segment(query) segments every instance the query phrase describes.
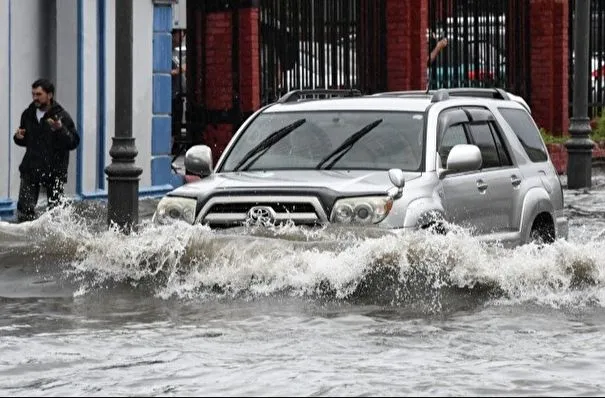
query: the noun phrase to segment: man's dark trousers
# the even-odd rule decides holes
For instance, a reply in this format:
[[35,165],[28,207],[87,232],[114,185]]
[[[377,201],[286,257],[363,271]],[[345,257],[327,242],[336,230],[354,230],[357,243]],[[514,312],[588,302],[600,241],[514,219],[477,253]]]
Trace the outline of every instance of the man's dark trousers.
[[49,208],[53,208],[59,204],[64,192],[64,183],[58,178],[47,177],[41,178],[37,176],[27,175],[22,175],[19,193],[19,197],[17,206],[19,222],[26,221],[30,221],[35,219],[35,208],[39,198],[40,188],[44,187],[46,191]]

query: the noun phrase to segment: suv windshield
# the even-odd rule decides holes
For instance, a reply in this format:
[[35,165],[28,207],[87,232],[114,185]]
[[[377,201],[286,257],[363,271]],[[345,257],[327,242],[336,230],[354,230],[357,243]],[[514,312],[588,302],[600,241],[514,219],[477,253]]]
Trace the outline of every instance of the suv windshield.
[[[368,169],[387,170],[391,168],[398,168],[408,171],[420,171],[424,142],[424,114],[417,112],[306,111],[302,112],[264,113],[255,118],[237,140],[224,161],[221,171],[228,172],[235,171],[247,154],[274,133],[302,119],[306,121],[278,141],[274,142],[255,157],[254,162],[247,165],[246,170],[262,170],[311,169],[325,168],[325,159],[330,159],[329,168],[334,170],[343,169]],[[340,147],[349,140],[346,150],[340,151]],[[338,156],[332,156],[336,151]],[[357,132],[357,136],[351,139]]]

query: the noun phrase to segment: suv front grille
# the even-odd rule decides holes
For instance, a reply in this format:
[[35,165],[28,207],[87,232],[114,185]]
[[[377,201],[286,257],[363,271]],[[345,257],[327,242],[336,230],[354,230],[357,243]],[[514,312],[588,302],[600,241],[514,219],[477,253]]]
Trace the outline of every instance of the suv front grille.
[[200,211],[197,221],[212,226],[228,226],[241,225],[247,222],[256,222],[251,215],[256,210],[261,210],[269,214],[272,223],[278,224],[290,221],[297,225],[313,225],[327,222],[327,216],[318,198],[311,196],[218,196],[210,199]]
[[262,202],[264,203],[256,202],[247,202],[245,203],[220,203],[213,205],[209,212],[210,213],[247,213],[252,207],[259,206],[271,207],[276,213],[314,213],[315,209],[311,203],[280,203]]

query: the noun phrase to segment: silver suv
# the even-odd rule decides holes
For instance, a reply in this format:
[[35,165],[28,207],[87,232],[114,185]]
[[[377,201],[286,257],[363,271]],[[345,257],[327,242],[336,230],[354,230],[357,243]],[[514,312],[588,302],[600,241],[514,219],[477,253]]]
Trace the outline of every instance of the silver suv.
[[296,225],[319,226],[332,223],[405,230],[434,227],[434,231],[447,232],[447,225],[460,225],[484,240],[500,242],[508,247],[536,240],[546,242],[567,237],[568,222],[563,213],[563,194],[560,181],[526,103],[521,98],[499,89],[443,89],[433,92],[393,92],[364,96],[355,91],[325,90],[292,91],[277,102],[260,109],[241,126],[214,167],[210,148],[202,145],[191,147],[186,154],[185,165],[188,172],[202,177],[199,181],[187,184],[172,191],[159,202],[153,219],[159,223],[179,219],[191,224],[201,223],[216,229],[246,224],[278,224],[290,222]]

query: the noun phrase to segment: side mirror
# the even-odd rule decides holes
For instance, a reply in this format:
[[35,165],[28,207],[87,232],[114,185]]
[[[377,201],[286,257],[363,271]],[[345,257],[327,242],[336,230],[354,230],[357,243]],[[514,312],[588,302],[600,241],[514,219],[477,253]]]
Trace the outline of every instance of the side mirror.
[[187,150],[185,157],[185,168],[188,173],[203,177],[211,175],[213,171],[212,153],[210,148],[205,145],[196,145]]
[[480,150],[476,145],[460,144],[454,146],[448,155],[446,169],[440,172],[440,176],[442,179],[445,175],[457,172],[462,172],[478,170],[481,168],[482,162],[482,158]]
[[405,184],[405,179],[403,171],[400,169],[393,168],[388,171],[389,178],[391,182],[395,187],[390,189],[388,193],[394,199],[399,199],[402,195],[403,188]]

